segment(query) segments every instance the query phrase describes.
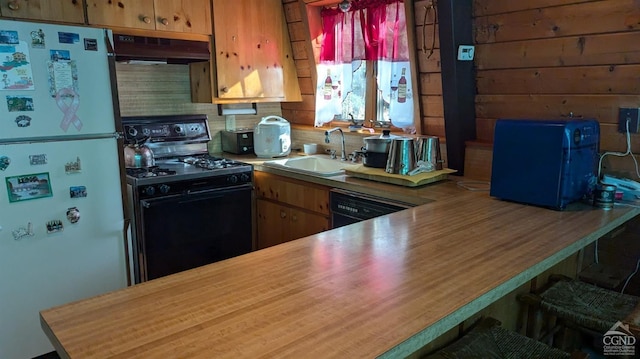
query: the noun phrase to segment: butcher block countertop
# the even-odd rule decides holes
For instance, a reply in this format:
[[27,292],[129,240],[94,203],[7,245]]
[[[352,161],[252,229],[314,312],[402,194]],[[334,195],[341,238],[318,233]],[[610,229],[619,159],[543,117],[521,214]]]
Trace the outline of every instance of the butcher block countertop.
[[335,179],[316,179],[351,189],[376,192],[384,191],[392,196],[409,197],[426,204],[378,218],[325,232],[85,300],[45,310],[40,313],[42,327],[62,357],[84,358],[398,358],[407,356],[498,299],[640,213],[636,208],[618,207],[608,211],[577,203],[562,212],[492,199],[487,192],[470,191],[456,186],[456,179],[407,190],[391,185],[365,184],[367,180]]

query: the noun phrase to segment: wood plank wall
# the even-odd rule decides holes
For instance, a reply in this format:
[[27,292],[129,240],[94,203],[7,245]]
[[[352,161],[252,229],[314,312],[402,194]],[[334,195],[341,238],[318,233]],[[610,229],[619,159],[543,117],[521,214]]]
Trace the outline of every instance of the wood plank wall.
[[[439,44],[437,25],[434,32],[433,25],[437,18],[434,12],[430,10],[425,19],[425,14],[432,0],[404,0],[413,4],[415,20],[416,43],[417,57],[419,72],[419,86],[422,128],[422,134],[444,137],[444,117],[443,110]],[[302,94],[303,101],[296,103],[282,103],[282,115],[293,123],[305,125],[313,125],[315,114],[315,65],[313,49],[319,47],[319,43],[315,39],[318,34],[310,34],[309,21],[315,21],[314,15],[319,14],[319,10],[313,6],[308,5],[328,3],[326,0],[283,0],[286,17],[288,24],[295,62]],[[432,55],[428,55],[435,37],[434,51]],[[311,17],[307,16],[307,12],[312,13]],[[423,52],[423,45],[426,47]]]
[[315,76],[314,61],[312,47],[312,41],[310,36],[309,25],[305,8],[305,3],[301,0],[283,0],[283,4],[291,42],[302,98],[302,102],[284,102],[281,104],[283,117],[287,119],[292,123],[306,125],[313,125],[315,120],[315,96],[314,98]]
[[422,127],[424,134],[445,137],[444,108],[442,94],[442,84],[440,56],[440,46],[437,19],[436,13],[430,7],[435,0],[421,0],[414,3],[415,24],[417,55],[419,74],[419,87]]
[[[476,98],[477,128],[477,141],[489,143],[493,142],[493,127],[497,118],[566,118],[571,115],[595,118],[601,123],[601,151],[626,151],[626,136],[618,132],[618,107],[640,107],[640,0],[533,0],[523,1],[501,0],[474,0],[474,23],[478,94]],[[636,178],[632,159],[608,156],[603,171],[627,175]],[[490,151],[483,151],[473,159],[479,177],[490,177]],[[640,142],[637,135],[632,135],[632,150],[640,153]]]

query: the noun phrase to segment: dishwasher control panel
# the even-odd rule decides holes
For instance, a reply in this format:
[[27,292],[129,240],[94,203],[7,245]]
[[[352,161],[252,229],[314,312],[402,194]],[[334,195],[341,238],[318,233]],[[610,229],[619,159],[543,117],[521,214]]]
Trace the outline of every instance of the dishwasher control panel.
[[373,218],[406,209],[415,206],[411,204],[401,202],[397,202],[390,200],[356,192],[335,189],[330,191],[330,207],[334,221],[334,229],[336,226],[336,217],[340,217],[351,218],[350,223]]

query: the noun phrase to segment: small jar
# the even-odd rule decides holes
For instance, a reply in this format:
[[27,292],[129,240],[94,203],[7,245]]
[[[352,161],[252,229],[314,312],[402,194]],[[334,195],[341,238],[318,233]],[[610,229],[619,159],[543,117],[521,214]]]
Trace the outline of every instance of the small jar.
[[606,210],[613,208],[615,198],[616,186],[602,183],[598,183],[595,188],[594,195],[593,205],[597,207],[602,208]]

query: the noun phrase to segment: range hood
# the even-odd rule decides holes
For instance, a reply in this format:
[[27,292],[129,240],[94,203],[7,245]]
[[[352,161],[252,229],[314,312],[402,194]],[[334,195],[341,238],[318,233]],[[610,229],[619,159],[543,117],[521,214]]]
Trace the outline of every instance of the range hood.
[[116,56],[116,61],[126,62],[127,61],[141,61],[164,62],[171,64],[186,64],[197,61],[206,61],[210,60],[210,46],[209,41],[176,39],[170,38],[143,36],[113,33],[114,49]]

